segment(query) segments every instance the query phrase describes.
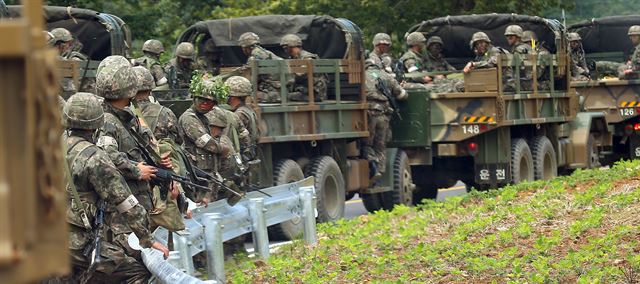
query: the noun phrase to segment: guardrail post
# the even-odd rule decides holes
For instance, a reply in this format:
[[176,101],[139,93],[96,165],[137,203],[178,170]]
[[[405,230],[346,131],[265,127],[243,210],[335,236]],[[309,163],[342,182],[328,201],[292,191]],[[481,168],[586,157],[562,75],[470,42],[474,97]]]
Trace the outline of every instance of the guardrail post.
[[190,233],[187,231],[182,231],[180,232],[175,232],[173,233],[176,249],[179,252],[180,256],[181,267],[185,270],[188,275],[194,275],[195,270],[191,254],[189,242],[189,237],[188,237]]
[[222,230],[223,227],[222,222],[222,214],[218,213],[208,213],[204,215],[205,223],[205,245],[207,256],[207,272],[210,279],[213,279],[221,283],[225,283],[226,279],[224,269],[224,258]]
[[300,191],[303,208],[303,215],[304,239],[307,244],[313,245],[317,244],[316,228],[315,209],[315,200],[314,191],[313,187],[302,187]]
[[264,200],[261,198],[251,198],[250,201],[249,208],[252,221],[253,225],[253,239],[255,250],[262,259],[269,259],[269,242],[267,230],[266,221],[264,214]]

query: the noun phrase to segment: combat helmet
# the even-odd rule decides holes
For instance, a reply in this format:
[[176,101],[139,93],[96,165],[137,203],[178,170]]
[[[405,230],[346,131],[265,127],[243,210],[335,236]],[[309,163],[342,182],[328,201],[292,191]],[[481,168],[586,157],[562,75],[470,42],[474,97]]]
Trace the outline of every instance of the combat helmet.
[[220,115],[212,114],[214,115],[208,115],[207,118],[209,122],[209,126],[211,127],[213,126],[221,128],[226,128],[227,126],[226,118]]
[[243,47],[249,47],[258,44],[260,44],[260,39],[258,35],[252,32],[247,32],[240,35],[240,36],[238,40],[240,46]]
[[406,37],[406,41],[407,45],[412,46],[421,44],[426,42],[426,38],[425,37],[422,33],[418,32],[412,32]]
[[567,37],[570,42],[573,41],[580,41],[581,39],[580,35],[578,33],[572,32],[567,34]]
[[630,27],[628,31],[628,36],[635,35],[640,35],[640,26],[636,25],[634,25]]
[[128,60],[122,56],[118,55],[111,55],[102,60],[97,69],[96,82],[96,87],[97,95],[106,99],[113,99],[130,98],[134,97],[137,92],[137,82],[135,74]]
[[66,128],[71,129],[79,129],[94,130],[103,126],[104,120],[104,112],[101,103],[97,97],[90,93],[79,92],[71,96],[64,105],[63,110],[63,123]]
[[180,58],[186,59],[193,60],[193,59],[195,55],[195,50],[194,45],[188,42],[181,42],[176,48],[176,56]]
[[136,66],[132,68],[136,77],[137,85],[137,91],[149,91],[155,88],[155,81],[153,77],[153,76],[149,70],[142,66]]
[[202,98],[212,100],[217,102],[220,101],[226,101],[229,94],[229,87],[223,83],[221,77],[216,77],[210,78],[210,75],[206,73],[196,72],[193,76],[190,84],[189,91],[193,98]]
[[438,43],[442,45],[444,45],[443,41],[442,40],[439,36],[433,36],[429,38],[426,44],[426,45],[428,48],[431,44]]
[[281,40],[280,45],[283,47],[298,47],[302,46],[302,41],[300,37],[294,34],[288,34],[284,36],[283,36]]
[[516,36],[520,38],[524,37],[523,36],[523,28],[518,25],[509,25],[506,29],[504,35],[507,36]]
[[150,39],[150,40],[145,41],[142,47],[142,51],[145,52],[149,52],[158,55],[164,52],[164,47],[162,43],[158,40],[154,39]]
[[471,39],[470,44],[471,50],[477,41],[484,41],[488,43],[491,43],[491,41],[487,34],[483,32],[477,32],[472,35],[472,39]]
[[391,39],[389,35],[385,33],[377,33],[373,38],[373,45],[376,46],[380,44],[384,44],[391,45]]
[[53,39],[54,43],[60,42],[68,42],[73,40],[73,37],[69,30],[68,30],[64,28],[56,28],[50,31],[53,36]]
[[522,41],[525,42],[530,42],[533,40],[538,41],[537,36],[534,31],[528,30],[523,32]]
[[225,84],[229,89],[229,97],[243,97],[250,96],[252,92],[252,85],[250,81],[244,77],[240,76],[233,76],[226,80]]

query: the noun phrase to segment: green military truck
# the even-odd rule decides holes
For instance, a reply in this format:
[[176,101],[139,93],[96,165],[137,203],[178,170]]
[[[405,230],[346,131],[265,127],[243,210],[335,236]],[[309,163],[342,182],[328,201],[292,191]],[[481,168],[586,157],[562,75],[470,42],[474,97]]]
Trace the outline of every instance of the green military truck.
[[569,31],[578,33],[582,39],[582,43],[588,64],[591,68],[591,81],[575,81],[571,83],[580,96],[581,108],[585,111],[603,113],[606,117],[613,135],[613,141],[611,155],[607,155],[606,162],[609,163],[622,158],[629,159],[640,158],[640,80],[636,79],[628,80],[617,79],[616,65],[626,64],[635,49],[627,35],[629,27],[633,25],[640,25],[640,16],[636,15],[629,16],[617,16],[594,19],[569,26]]
[[[258,75],[269,74],[284,86],[294,73],[307,73],[309,87],[312,83],[313,74],[326,74],[329,80],[328,99],[320,102],[314,102],[312,91],[308,102],[288,101],[286,89],[281,89],[281,103],[258,103],[261,136],[259,142],[261,169],[258,181],[260,188],[291,182],[312,175],[315,179],[319,221],[333,221],[343,217],[346,200],[358,192],[365,200],[370,191],[369,168],[368,161],[360,157],[360,141],[368,136],[366,111],[367,107],[364,85],[364,46],[361,30],[350,20],[321,16],[272,15],[205,21],[194,24],[182,33],[177,42],[192,42],[201,56],[205,40],[212,39],[221,53],[221,73],[225,74],[242,66],[246,67],[240,73],[252,81],[255,89]],[[246,65],[247,59],[237,42],[238,37],[244,32],[253,32],[259,35],[263,47],[281,56],[285,56],[280,44],[281,38],[287,34],[297,34],[303,41],[303,49],[320,55],[318,60],[273,60],[253,61]],[[398,180],[387,180],[376,189],[395,192],[412,189],[411,175],[405,155],[399,150],[387,158],[397,166],[388,169]],[[188,90],[154,91],[154,95],[163,104],[172,108],[178,116],[191,104],[191,100],[173,99],[188,96]],[[301,232],[300,222],[295,220],[281,225],[273,230],[290,238]],[[399,203],[411,204],[411,200],[399,200],[397,194],[389,197],[388,205]]]
[[[444,42],[444,53],[448,61],[460,70],[468,62],[473,60],[475,56],[470,47],[470,40],[474,32],[482,31],[489,35],[494,46],[508,47],[504,33],[507,26],[518,23],[524,30],[532,30],[538,35],[538,42],[550,50],[551,55],[528,54],[523,56],[507,54],[500,55],[497,68],[475,69],[464,76],[464,92],[439,93],[423,88],[408,88],[409,96],[407,101],[399,102],[402,119],[392,120],[393,139],[388,146],[400,149],[406,153],[417,189],[414,193],[415,200],[424,197],[434,196],[438,188],[451,186],[458,180],[478,188],[492,187],[528,180],[549,179],[566,170],[599,166],[600,151],[611,146],[611,134],[607,127],[607,117],[601,112],[579,112],[579,97],[570,85],[570,59],[568,55],[564,29],[558,21],[529,16],[509,14],[489,14],[485,15],[451,16],[425,21],[412,27],[409,32],[423,32],[427,38],[440,35]],[[533,72],[533,90],[523,91],[519,80],[522,66]],[[538,72],[548,72],[550,89],[538,88]],[[514,74],[515,91],[506,91],[504,78],[510,69]]]
[[[117,16],[86,9],[54,6],[43,6],[44,22],[46,31],[61,27],[69,30],[76,40],[73,47],[90,59],[85,61],[61,60],[59,64],[59,76],[73,79],[75,86],[79,87],[96,76],[96,70],[101,60],[110,55],[120,55],[130,58],[131,36],[129,28],[124,21]],[[16,18],[21,16],[23,7],[19,5],[8,5],[6,18]]]

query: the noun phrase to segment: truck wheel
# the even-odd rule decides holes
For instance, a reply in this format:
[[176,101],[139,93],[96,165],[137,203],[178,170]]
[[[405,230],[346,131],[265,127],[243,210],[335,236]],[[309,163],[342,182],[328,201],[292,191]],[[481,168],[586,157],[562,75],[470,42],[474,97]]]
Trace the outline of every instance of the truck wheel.
[[361,197],[364,206],[367,211],[371,213],[383,209],[381,194],[382,193],[374,193],[372,194],[362,194]]
[[399,150],[395,157],[393,165],[393,185],[391,191],[383,193],[382,197],[384,208],[391,211],[396,204],[401,204],[409,206],[413,204],[413,193],[415,186],[413,183],[411,169],[407,155],[404,151]]
[[[274,168],[274,185],[280,185],[295,182],[304,179],[304,175],[299,165],[294,161],[290,159],[283,159],[276,162]],[[289,240],[299,237],[303,232],[303,226],[301,218],[297,218],[269,227],[270,239]]]
[[532,154],[534,167],[534,176],[535,180],[549,180],[556,177],[558,173],[557,164],[557,159],[555,151],[552,144],[549,139],[545,136],[539,136],[534,138],[532,142],[533,148]]
[[599,153],[597,144],[595,142],[595,137],[593,133],[592,132],[589,136],[587,143],[587,168],[599,168],[601,165],[599,157]]
[[350,191],[352,192],[347,192],[346,195],[345,199],[346,201],[350,200],[354,198],[356,193],[358,192],[355,191]]
[[520,138],[512,139],[511,156],[511,165],[512,183],[516,184],[525,181],[534,181],[534,173],[533,160],[531,152],[529,147],[527,143],[524,139]]
[[310,163],[308,169],[308,176],[313,176],[315,180],[315,185],[317,200],[318,222],[330,222],[335,221],[343,217],[345,206],[345,182],[341,171],[338,165],[332,157],[328,156],[320,156],[313,159]]

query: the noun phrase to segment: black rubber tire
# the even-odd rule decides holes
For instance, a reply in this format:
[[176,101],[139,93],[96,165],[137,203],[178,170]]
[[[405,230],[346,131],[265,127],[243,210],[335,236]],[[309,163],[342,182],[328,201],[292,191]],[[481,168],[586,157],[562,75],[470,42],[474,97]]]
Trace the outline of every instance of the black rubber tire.
[[357,192],[358,191],[350,191],[352,192],[347,192],[345,198],[346,201],[348,201],[354,198]]
[[307,176],[313,176],[315,180],[315,185],[318,215],[317,220],[320,222],[332,222],[342,218],[344,214],[345,206],[345,181],[339,166],[333,158],[329,156],[317,156],[309,163]]
[[413,193],[414,187],[412,178],[411,167],[407,156],[405,152],[401,150],[398,150],[393,163],[393,183],[392,190],[388,192],[384,192],[382,195],[383,207],[387,210],[392,210],[395,205],[402,204],[409,206],[413,205]]
[[368,212],[372,213],[376,211],[384,209],[382,203],[381,193],[375,193],[373,194],[362,194],[361,197],[363,204],[365,208]]
[[601,165],[597,143],[596,145],[595,141],[595,137],[593,133],[590,133],[588,138],[586,150],[587,150],[587,168],[599,168]]
[[[304,175],[302,170],[296,162],[290,159],[283,159],[276,162],[274,166],[274,173],[273,177],[274,185],[278,185],[290,183],[304,179]],[[270,240],[290,240],[298,238],[303,234],[303,224],[301,219],[291,220],[278,224],[269,227]]]
[[512,140],[511,151],[511,169],[512,183],[515,184],[525,181],[534,181],[534,173],[533,158],[529,147],[525,139],[520,138],[516,138]]
[[532,141],[532,153],[534,168],[534,176],[535,180],[549,180],[555,178],[558,174],[557,158],[555,150],[550,140],[545,136],[536,136]]

